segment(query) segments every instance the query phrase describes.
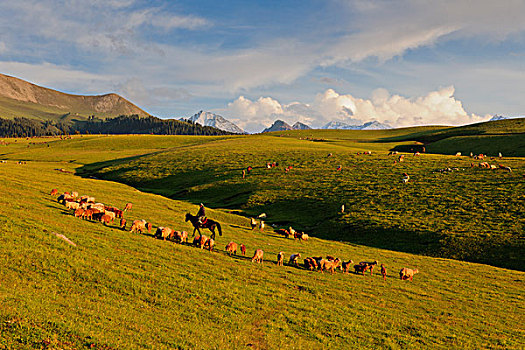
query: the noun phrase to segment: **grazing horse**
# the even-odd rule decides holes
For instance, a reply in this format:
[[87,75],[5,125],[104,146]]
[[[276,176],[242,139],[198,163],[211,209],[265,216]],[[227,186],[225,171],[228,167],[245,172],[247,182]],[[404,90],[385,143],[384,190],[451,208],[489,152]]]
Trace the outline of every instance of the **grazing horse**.
[[208,229],[212,232],[211,239],[215,239],[215,229],[217,226],[219,234],[221,237],[222,235],[222,231],[220,223],[211,219],[206,219],[206,221],[202,223],[199,222],[199,217],[193,215],[189,213],[187,213],[185,217],[185,222],[190,221],[194,227],[193,236],[195,236],[195,232],[198,231],[200,236],[201,234],[200,228],[204,228]]

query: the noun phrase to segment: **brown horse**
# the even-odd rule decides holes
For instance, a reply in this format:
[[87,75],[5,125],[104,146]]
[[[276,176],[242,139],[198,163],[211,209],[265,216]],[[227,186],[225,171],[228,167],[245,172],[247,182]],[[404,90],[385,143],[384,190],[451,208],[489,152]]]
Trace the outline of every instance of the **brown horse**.
[[211,219],[206,219],[206,220],[202,225],[199,221],[199,217],[193,215],[189,213],[187,213],[185,217],[185,222],[190,221],[194,227],[193,236],[195,236],[195,232],[198,231],[200,236],[201,234],[200,228],[203,228],[208,229],[212,232],[211,239],[215,239],[215,228],[217,227],[220,236],[222,236],[222,231],[220,223]]

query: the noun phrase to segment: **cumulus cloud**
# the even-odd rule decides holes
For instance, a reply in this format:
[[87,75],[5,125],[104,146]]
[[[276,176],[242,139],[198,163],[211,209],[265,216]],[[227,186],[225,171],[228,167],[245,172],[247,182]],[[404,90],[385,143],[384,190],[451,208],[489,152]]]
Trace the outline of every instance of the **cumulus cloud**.
[[480,116],[473,114],[468,114],[464,109],[461,102],[454,97],[455,88],[451,86],[431,92],[424,96],[408,98],[396,94],[392,95],[385,89],[376,89],[369,100],[355,97],[350,94],[340,94],[331,88],[317,95],[312,103],[308,104],[297,102],[283,104],[276,100],[269,97],[262,97],[255,101],[250,100],[243,96],[228,104],[227,108],[222,113],[233,120],[248,131],[257,132],[270,125],[278,118],[291,124],[300,121],[309,125],[314,128],[321,127],[330,121],[339,121],[353,125],[358,125],[370,121],[377,121],[388,124],[394,127],[401,127],[421,125],[461,125],[486,120],[488,116]]

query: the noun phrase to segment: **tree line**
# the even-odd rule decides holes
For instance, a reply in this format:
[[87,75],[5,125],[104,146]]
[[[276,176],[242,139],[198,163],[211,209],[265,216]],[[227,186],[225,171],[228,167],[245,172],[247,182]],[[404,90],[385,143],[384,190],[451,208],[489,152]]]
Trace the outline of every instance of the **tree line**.
[[126,116],[122,115],[114,118],[100,119],[93,116],[89,117],[88,120],[74,121],[70,123],[65,123],[50,121],[43,121],[24,118],[15,118],[12,120],[0,118],[0,137],[20,137],[51,136],[71,134],[144,134],[167,135],[227,135],[232,133],[228,132],[212,127],[200,125],[187,120],[163,119],[151,116],[147,117],[140,117],[137,115]]

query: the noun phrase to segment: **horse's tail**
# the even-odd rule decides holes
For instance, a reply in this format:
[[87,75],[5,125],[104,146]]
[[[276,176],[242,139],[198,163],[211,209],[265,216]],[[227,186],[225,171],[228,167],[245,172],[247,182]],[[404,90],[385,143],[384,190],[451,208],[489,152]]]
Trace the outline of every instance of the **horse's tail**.
[[219,235],[222,236],[222,230],[221,226],[219,222],[215,223],[217,224],[218,232],[219,230]]

